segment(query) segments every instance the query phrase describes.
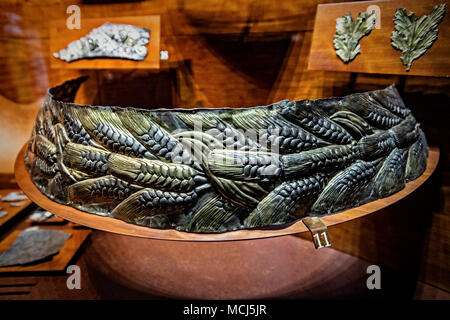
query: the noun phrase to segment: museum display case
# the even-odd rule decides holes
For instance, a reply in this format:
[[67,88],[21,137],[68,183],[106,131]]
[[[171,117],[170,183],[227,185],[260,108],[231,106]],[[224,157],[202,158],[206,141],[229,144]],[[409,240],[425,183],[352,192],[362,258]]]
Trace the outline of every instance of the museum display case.
[[[363,298],[450,299],[448,246],[449,178],[448,112],[450,81],[450,20],[446,1],[391,0],[387,1],[220,1],[30,1],[22,3],[7,0],[0,4],[2,46],[0,98],[0,299],[306,299]],[[381,271],[383,287],[376,274]]]

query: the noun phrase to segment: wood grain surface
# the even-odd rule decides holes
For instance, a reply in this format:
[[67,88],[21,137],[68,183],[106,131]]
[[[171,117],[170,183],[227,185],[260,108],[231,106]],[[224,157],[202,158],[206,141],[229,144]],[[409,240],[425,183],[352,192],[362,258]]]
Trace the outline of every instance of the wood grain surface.
[[[110,17],[86,19],[82,19],[81,29],[68,29],[66,26],[66,20],[58,20],[50,22],[50,62],[51,68],[84,69],[159,69],[160,65],[160,16],[155,15],[149,16],[117,17]],[[70,63],[57,58],[53,57],[53,52],[58,52],[62,49],[66,48],[69,43],[87,35],[93,28],[101,27],[105,22],[124,24],[129,24],[149,29],[150,33],[149,44],[145,46],[149,52],[143,61],[137,61],[122,59],[103,58],[91,59],[83,59],[71,62]]]
[[[450,61],[448,57],[450,50],[450,17],[448,4],[444,18],[440,24],[438,38],[433,45],[423,56],[413,62],[411,69],[408,73],[400,59],[401,51],[394,49],[391,44],[391,34],[394,30],[393,18],[397,8],[401,7],[406,9],[408,13],[412,11],[419,16],[429,14],[434,6],[448,1],[438,0],[423,1],[419,0],[390,0],[386,1],[366,1],[318,5],[315,21],[308,67],[312,70],[324,70],[369,73],[386,74],[432,76],[450,77]],[[371,33],[360,40],[360,52],[353,61],[346,64],[337,56],[334,48],[333,41],[336,30],[336,19],[350,12],[354,21],[360,12],[365,12],[369,6],[378,6],[380,10],[380,29],[374,28]]]
[[[240,230],[223,233],[213,234],[205,234],[181,232],[172,229],[168,230],[158,229],[145,227],[132,224],[113,218],[100,216],[84,212],[52,201],[40,192],[38,188],[34,185],[25,167],[24,160],[24,154],[28,144],[25,144],[17,157],[15,164],[15,172],[17,183],[27,196],[41,207],[69,221],[100,230],[121,234],[155,239],[193,241],[223,241],[253,239],[265,238],[300,233],[309,231],[301,220],[287,226],[281,226],[264,230],[255,229],[253,230]],[[404,189],[388,197],[376,200],[367,204],[332,215],[324,216],[321,219],[326,226],[330,226],[346,222],[369,214],[375,212],[392,204],[410,194],[426,181],[430,177],[437,165],[439,157],[439,150],[435,148],[431,148],[429,154],[426,170],[420,177],[406,184]]]

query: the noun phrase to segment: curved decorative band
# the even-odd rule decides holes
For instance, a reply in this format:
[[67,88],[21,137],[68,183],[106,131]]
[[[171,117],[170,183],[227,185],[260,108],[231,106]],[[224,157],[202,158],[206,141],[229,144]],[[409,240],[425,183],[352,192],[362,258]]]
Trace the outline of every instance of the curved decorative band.
[[35,185],[51,200],[91,213],[108,216],[134,224],[157,228],[174,228],[180,231],[214,233],[246,228],[262,227],[288,223],[303,217],[330,214],[388,196],[402,189],[406,182],[418,178],[426,168],[428,149],[424,134],[408,108],[404,104],[394,86],[381,90],[328,99],[292,101],[283,101],[266,106],[247,108],[197,109],[169,109],[147,110],[132,108],[78,105],[72,102],[80,85],[86,78],[82,77],[50,89],[43,106],[39,111],[25,157],[26,166]]

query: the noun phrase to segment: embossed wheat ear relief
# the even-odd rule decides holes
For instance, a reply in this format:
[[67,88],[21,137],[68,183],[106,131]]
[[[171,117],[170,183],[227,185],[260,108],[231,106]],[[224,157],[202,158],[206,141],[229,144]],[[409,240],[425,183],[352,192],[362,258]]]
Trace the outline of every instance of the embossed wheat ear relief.
[[441,22],[445,14],[446,6],[444,3],[433,8],[429,16],[423,15],[425,16],[417,17],[412,11],[408,14],[404,8],[397,8],[394,18],[395,31],[392,32],[391,39],[391,43],[394,48],[402,52],[400,59],[407,68],[406,71],[410,70],[413,61],[421,57],[431,47],[438,37],[438,26]]
[[[24,161],[33,183],[51,200],[79,210],[120,220],[139,226],[199,233],[216,233],[288,224],[305,217],[315,217],[335,213],[386,197],[403,189],[406,183],[419,177],[427,166],[428,148],[424,133],[394,87],[342,97],[314,100],[282,101],[266,106],[246,108],[174,109],[139,109],[131,107],[89,106],[73,103],[75,93],[87,77],[80,77],[50,89],[38,114]],[[329,236],[320,230],[320,247],[331,244]]]

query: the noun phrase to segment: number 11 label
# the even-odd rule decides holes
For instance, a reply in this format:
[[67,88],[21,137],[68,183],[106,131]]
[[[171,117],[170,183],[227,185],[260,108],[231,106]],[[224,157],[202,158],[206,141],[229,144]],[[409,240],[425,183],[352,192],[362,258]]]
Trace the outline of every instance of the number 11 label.
[[327,247],[331,247],[331,245],[328,234],[326,225],[317,217],[307,217],[302,220],[303,222],[309,230],[313,238],[313,241],[316,249],[319,249]]
[[315,233],[313,237],[314,238],[314,242],[317,250],[318,249],[325,247],[330,247],[331,245],[328,240],[327,233],[325,230],[324,232],[320,233],[320,234],[324,240],[325,241],[325,245],[321,245],[323,244],[321,243],[319,233]]

